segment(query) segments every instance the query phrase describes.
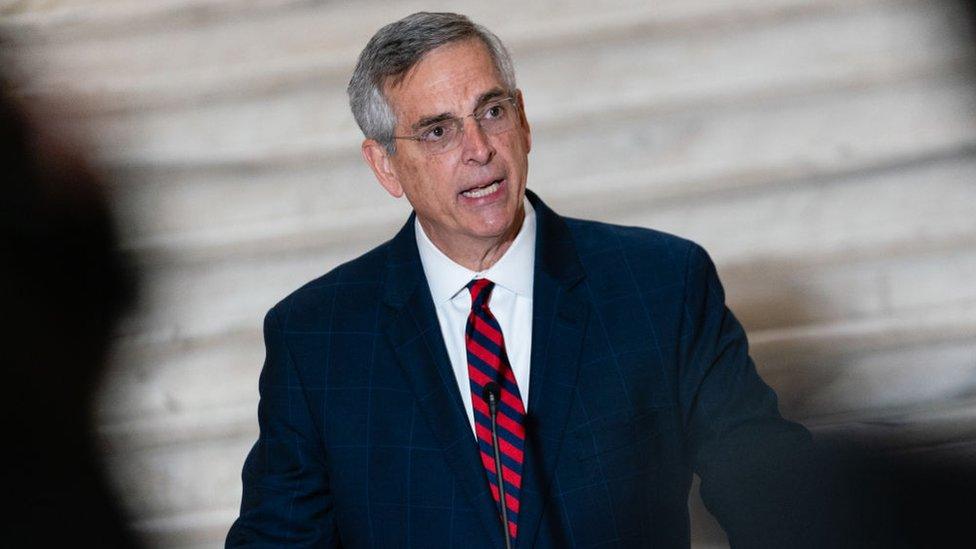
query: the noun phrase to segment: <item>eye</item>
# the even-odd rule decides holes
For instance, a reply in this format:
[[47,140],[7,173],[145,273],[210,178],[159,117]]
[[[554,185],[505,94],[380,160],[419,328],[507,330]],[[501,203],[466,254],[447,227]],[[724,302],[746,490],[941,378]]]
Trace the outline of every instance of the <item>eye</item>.
[[422,141],[429,142],[436,142],[445,139],[451,132],[450,126],[442,125],[436,125],[428,128],[421,132],[419,136]]
[[483,119],[496,119],[505,117],[506,112],[505,103],[497,103],[487,107],[483,113],[482,116]]

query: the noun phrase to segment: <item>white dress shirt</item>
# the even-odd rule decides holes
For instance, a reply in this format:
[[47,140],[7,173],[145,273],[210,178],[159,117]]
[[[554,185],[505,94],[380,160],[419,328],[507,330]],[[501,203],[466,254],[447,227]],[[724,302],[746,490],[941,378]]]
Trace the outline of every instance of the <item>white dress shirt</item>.
[[466,285],[474,278],[487,278],[495,284],[488,305],[501,327],[505,346],[526,411],[528,410],[528,400],[532,329],[532,314],[536,229],[536,217],[529,200],[524,200],[525,217],[519,232],[510,247],[496,263],[483,272],[472,271],[456,263],[437,248],[425,233],[420,223],[415,221],[415,232],[421,261],[431,293],[442,334],[473,434],[475,427],[468,372],[465,330],[471,306],[471,297]]

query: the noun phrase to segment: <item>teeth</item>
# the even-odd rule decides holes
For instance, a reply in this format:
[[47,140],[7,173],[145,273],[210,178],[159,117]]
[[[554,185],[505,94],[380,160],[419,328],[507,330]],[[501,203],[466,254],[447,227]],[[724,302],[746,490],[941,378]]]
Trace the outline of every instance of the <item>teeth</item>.
[[479,198],[490,195],[498,189],[501,183],[496,181],[485,187],[481,188],[473,189],[462,193],[463,196],[471,198]]

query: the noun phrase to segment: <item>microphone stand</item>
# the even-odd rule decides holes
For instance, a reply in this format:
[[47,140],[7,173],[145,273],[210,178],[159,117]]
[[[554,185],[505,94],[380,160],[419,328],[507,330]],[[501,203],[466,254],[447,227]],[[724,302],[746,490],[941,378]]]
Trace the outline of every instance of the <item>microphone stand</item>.
[[500,393],[500,388],[496,382],[489,382],[484,388],[482,396],[489,408],[490,414],[494,460],[499,492],[499,498],[501,505],[501,513],[504,529],[504,537],[506,549],[512,549],[509,521],[507,510],[507,503],[500,455],[497,425],[498,402]]

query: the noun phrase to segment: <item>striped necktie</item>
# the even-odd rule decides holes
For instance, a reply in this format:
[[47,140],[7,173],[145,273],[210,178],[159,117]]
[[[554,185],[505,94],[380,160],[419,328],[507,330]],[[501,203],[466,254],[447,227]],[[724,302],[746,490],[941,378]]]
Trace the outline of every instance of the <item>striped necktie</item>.
[[499,502],[498,480],[495,467],[489,407],[482,398],[484,386],[493,380],[501,388],[497,419],[499,445],[504,479],[511,539],[515,541],[518,522],[525,433],[524,424],[525,411],[520,393],[506,353],[500,326],[488,307],[488,303],[494,284],[486,279],[474,279],[467,286],[472,298],[472,306],[467,321],[465,338],[476,430],[481,457],[495,502]]

